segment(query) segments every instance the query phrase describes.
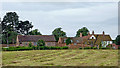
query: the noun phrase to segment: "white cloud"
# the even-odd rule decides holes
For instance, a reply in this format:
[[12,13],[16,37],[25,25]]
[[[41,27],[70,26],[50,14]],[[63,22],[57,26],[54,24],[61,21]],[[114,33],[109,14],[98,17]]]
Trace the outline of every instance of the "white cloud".
[[[49,3],[44,5],[44,3],[33,7],[32,6],[36,4],[37,3],[35,3],[31,5],[31,7],[28,7],[29,10],[16,10],[18,14],[22,20],[28,20],[33,22],[34,28],[35,30],[35,28],[39,29],[39,31],[43,34],[51,34],[54,29],[58,27],[62,27],[65,32],[66,30],[67,36],[75,36],[76,32],[78,29],[84,27],[82,26],[86,26],[90,31],[94,30],[96,34],[97,33],[102,33],[103,29],[108,35],[109,33],[112,37],[114,39],[118,33],[117,32],[118,30],[117,25],[118,27],[117,16],[117,3],[81,3],[83,4],[75,3],[70,4],[68,3],[64,3],[64,6],[60,4],[53,3],[50,5]],[[5,9],[4,12],[9,10],[6,9],[8,7],[8,5]],[[24,8],[27,7],[23,5],[22,7],[24,6]],[[45,10],[48,9],[50,10]],[[21,9],[20,7],[19,9]],[[10,9],[10,6],[9,7]],[[33,11],[32,9],[33,8]]]

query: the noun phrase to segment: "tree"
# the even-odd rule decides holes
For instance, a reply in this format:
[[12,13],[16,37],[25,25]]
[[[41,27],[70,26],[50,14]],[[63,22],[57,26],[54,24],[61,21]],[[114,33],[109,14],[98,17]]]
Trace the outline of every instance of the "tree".
[[29,35],[43,35],[37,30],[39,29],[36,29],[31,31],[30,30]]
[[8,34],[8,41],[9,39],[8,43],[11,44],[15,44],[16,42],[17,32],[11,31],[9,31]]
[[19,31],[20,34],[28,35],[28,34],[31,28],[32,30],[33,27],[32,22],[29,22],[28,20],[26,21],[20,21],[19,26],[18,24],[19,29],[18,27]]
[[14,39],[13,44],[15,41],[16,37],[14,37],[13,36],[17,36],[13,34],[17,34],[17,30],[19,21],[19,17],[16,12],[9,12],[7,13],[6,13],[5,17],[4,15],[2,22],[1,20],[2,30],[2,43],[6,43],[4,44],[8,43],[7,44],[10,42],[11,44],[10,40],[11,42],[11,35],[12,35],[13,38],[12,39],[13,41]]
[[59,37],[66,37],[66,33],[60,29],[63,29],[61,28],[56,28],[52,33],[52,35],[54,35],[57,42],[59,39]]
[[27,21],[19,21],[19,17],[16,12],[8,12],[8,14],[7,12],[5,16],[4,16],[2,21],[0,21],[1,22],[0,25],[2,25],[2,36],[1,34],[2,38],[2,44],[10,44],[8,43],[12,44],[13,42],[13,45],[16,41],[16,36],[19,34],[29,35],[28,34],[30,30],[31,28],[32,30],[33,24],[32,26],[31,22]]
[[[1,22],[2,23],[2,28],[4,31],[3,32],[6,30],[6,27],[8,27],[9,26],[9,28],[11,27],[13,29],[11,29],[12,31],[16,31],[17,32],[17,30],[16,29],[18,28],[18,24],[19,24],[19,17],[16,12],[8,12],[8,13],[6,13],[6,15],[4,16],[3,21]],[[11,30],[9,29],[9,30]]]
[[120,45],[120,35],[118,35],[115,40],[115,44],[118,45]]
[[67,45],[71,44],[71,39],[69,38],[67,38],[65,42],[66,42],[66,46]]
[[86,27],[84,27],[80,29],[77,31],[76,37],[80,37],[80,33],[82,33],[82,36],[87,36],[89,31]]
[[37,46],[45,46],[45,42],[44,41],[40,39],[40,40],[37,41]]

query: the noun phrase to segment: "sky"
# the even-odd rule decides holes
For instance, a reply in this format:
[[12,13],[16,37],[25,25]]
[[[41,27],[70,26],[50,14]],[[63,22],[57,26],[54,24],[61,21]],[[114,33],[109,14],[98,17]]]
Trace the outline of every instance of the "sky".
[[61,27],[63,31],[65,31],[68,37],[74,37],[76,34],[77,30],[83,27],[87,27],[91,34],[94,29],[94,33],[97,34],[102,34],[103,30],[105,33],[110,35],[112,39],[115,39],[118,34],[118,3],[116,2],[3,2],[2,5],[2,11],[0,15],[0,17],[2,17],[3,18],[7,11],[8,12],[16,12],[18,15],[20,20],[25,21],[25,20],[29,20],[34,25],[33,29],[39,29],[40,32],[44,35],[48,35],[52,34],[52,31],[56,28],[57,28]]

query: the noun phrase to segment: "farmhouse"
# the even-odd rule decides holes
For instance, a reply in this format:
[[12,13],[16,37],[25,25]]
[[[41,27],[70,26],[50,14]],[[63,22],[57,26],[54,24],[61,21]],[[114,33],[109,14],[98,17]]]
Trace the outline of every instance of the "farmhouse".
[[97,46],[101,45],[101,46],[105,47],[109,44],[112,44],[112,40],[110,36],[111,35],[105,35],[105,34],[104,30],[102,34],[94,34],[94,30],[91,35],[89,32],[87,36],[82,36],[82,33],[80,33],[80,37],[60,37],[58,42],[59,46],[66,46],[66,43],[65,42],[67,38],[70,38],[71,40],[71,44],[68,45],[71,46],[76,47],[74,46],[78,47],[81,47],[82,46],[86,47],[91,46],[89,47]]
[[56,41],[54,36],[52,35],[18,35],[17,37],[16,46],[28,46],[31,41],[32,45],[36,45],[35,46],[37,45],[37,41],[40,39],[45,41],[45,46],[55,46],[56,45]]
[[95,45],[100,45],[104,47],[105,47],[109,44],[112,44],[112,40],[110,36],[111,35],[105,35],[105,34],[104,30],[102,34],[94,34],[94,30],[91,35],[89,32],[87,36],[85,36],[81,37],[88,40],[84,42],[88,45],[94,46]]

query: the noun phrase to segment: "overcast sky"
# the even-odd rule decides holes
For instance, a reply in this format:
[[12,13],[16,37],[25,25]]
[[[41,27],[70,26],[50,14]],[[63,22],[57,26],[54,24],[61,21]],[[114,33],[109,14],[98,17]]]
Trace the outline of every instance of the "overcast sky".
[[110,35],[114,40],[118,33],[118,3],[116,2],[7,2],[9,3],[5,2],[3,3],[2,4],[2,11],[0,15],[2,17],[4,16],[6,12],[13,11],[17,12],[18,16],[19,14],[19,19],[25,21],[25,20],[29,20],[34,26],[33,30],[34,29],[39,29],[40,32],[44,35],[48,35],[52,34],[52,31],[56,28],[61,27],[63,31],[65,31],[67,34],[67,36],[75,36],[77,30],[83,27],[87,27],[89,30],[91,34],[94,29],[95,34],[102,33],[102,31],[105,31],[105,34],[110,34]]

